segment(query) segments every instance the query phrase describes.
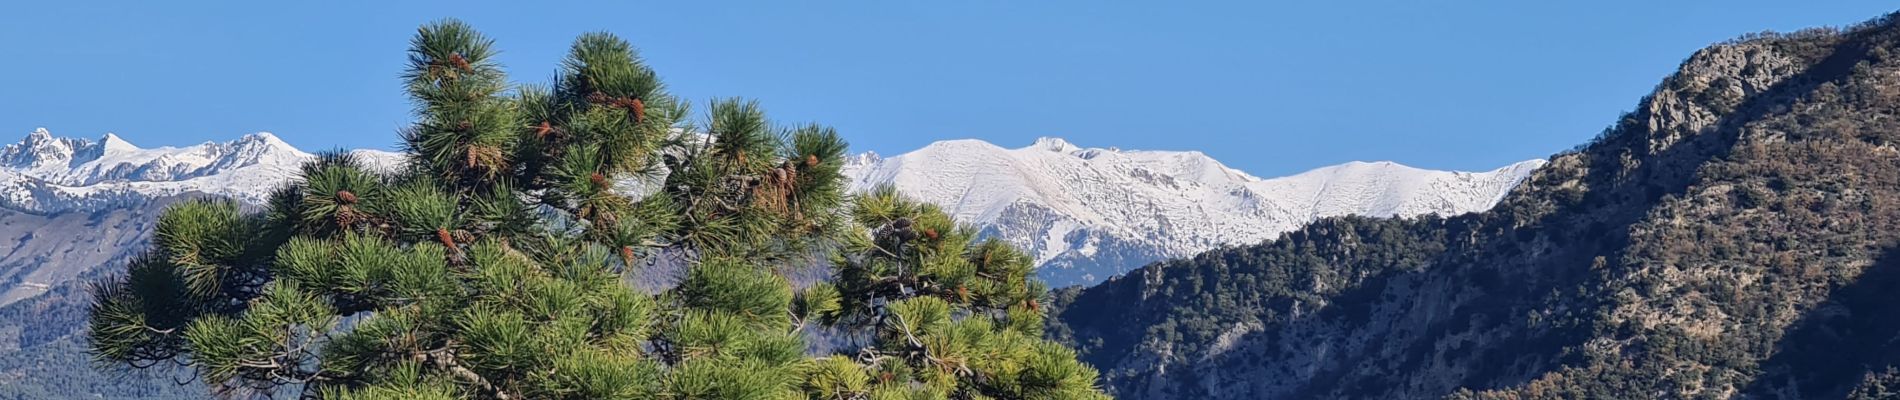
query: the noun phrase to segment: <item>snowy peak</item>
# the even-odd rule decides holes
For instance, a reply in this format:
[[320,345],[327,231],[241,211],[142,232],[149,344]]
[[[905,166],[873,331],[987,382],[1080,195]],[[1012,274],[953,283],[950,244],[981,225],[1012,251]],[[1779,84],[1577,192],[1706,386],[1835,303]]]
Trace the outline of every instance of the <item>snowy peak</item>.
[[1355,162],[1320,168],[1288,177],[1262,179],[1227,166],[1201,152],[1128,150],[1081,147],[1062,139],[1045,137],[1024,148],[1007,149],[979,140],[940,140],[917,151],[891,157],[861,156],[847,165],[854,191],[890,184],[908,195],[938,204],[956,217],[1026,249],[1044,269],[1043,276],[1055,284],[1087,283],[1158,259],[1187,256],[1219,246],[1260,242],[1319,218],[1345,215],[1412,216],[1427,214],[1460,214],[1488,209],[1544,161],[1535,159],[1484,172],[1425,170],[1391,162]]
[[1037,139],[1031,147],[1048,151],[1059,153],[1069,153],[1080,149],[1080,148],[1063,139],[1054,137],[1042,137]]
[[1473,212],[1488,209],[1545,161],[1540,159],[1524,161],[1490,171],[1478,172],[1425,170],[1388,161],[1372,162],[1353,162],[1321,168],[1291,176],[1265,180],[1253,186],[1263,192],[1278,193],[1290,199],[1306,199],[1313,204],[1305,210],[1314,218],[1350,215],[1359,215],[1384,217]]
[[260,132],[246,135],[228,145],[218,146],[223,152],[210,167],[226,169],[262,164],[271,164],[294,159],[293,167],[314,156],[297,149],[268,132]]
[[111,154],[132,152],[140,150],[140,148],[112,133],[106,133],[100,140],[102,152],[106,154]]
[[6,166],[17,168],[33,168],[65,163],[71,160],[75,153],[75,147],[82,146],[88,143],[81,139],[56,138],[45,128],[38,128],[17,143],[0,148],[0,160],[4,161]]
[[186,147],[140,148],[114,134],[107,134],[97,141],[68,138],[53,138],[43,129],[32,133],[20,143],[8,146],[17,157],[9,166],[20,174],[63,185],[78,186],[115,181],[173,181],[225,173],[232,169],[261,164],[299,164],[310,156],[268,133],[251,134],[227,143],[207,143]]
[[245,135],[232,143],[232,147],[239,148],[249,148],[300,153],[303,152],[285,142],[270,132],[259,132]]
[[[128,147],[136,149],[138,147],[126,141],[115,133],[111,132],[107,132],[102,137],[100,141],[103,143],[121,143],[124,147]],[[39,128],[42,132],[45,128]]]
[[[55,137],[44,127],[29,134],[19,142],[0,147],[0,207],[37,212],[53,212],[134,203],[146,199],[193,192],[227,196],[254,203],[263,201],[271,189],[293,178],[297,167],[315,156],[297,149],[269,132],[252,133],[230,142],[208,142],[194,146],[141,148],[113,133],[106,134],[96,141],[84,139]],[[394,162],[393,153],[360,149],[358,153],[377,163]]]

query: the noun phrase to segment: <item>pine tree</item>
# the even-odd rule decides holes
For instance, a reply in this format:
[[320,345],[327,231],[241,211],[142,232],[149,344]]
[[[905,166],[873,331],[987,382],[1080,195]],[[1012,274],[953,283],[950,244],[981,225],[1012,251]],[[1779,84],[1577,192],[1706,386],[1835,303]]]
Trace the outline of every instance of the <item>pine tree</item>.
[[[693,123],[686,103],[672,96],[626,41],[601,32],[578,37],[550,86],[512,86],[494,60],[493,42],[459,21],[425,25],[413,39],[405,80],[419,119],[402,134],[408,165],[398,171],[379,171],[345,154],[323,154],[254,214],[228,200],[203,199],[175,205],[161,216],[151,248],[117,275],[94,283],[90,344],[97,360],[112,368],[185,367],[220,392],[344,399],[780,399],[1026,399],[1101,398],[1094,370],[1076,361],[1072,351],[1039,338],[1045,288],[1032,277],[1028,257],[1001,242],[980,239],[937,209],[884,190],[853,199],[845,194],[840,169],[847,146],[831,128],[815,125],[781,128],[767,120],[756,102],[728,98],[709,103],[703,124]],[[667,263],[686,266],[677,286],[653,295],[636,290],[628,282]],[[796,290],[783,272],[822,261],[833,265],[835,279]],[[821,336],[840,338],[842,350],[813,355],[810,339]]]

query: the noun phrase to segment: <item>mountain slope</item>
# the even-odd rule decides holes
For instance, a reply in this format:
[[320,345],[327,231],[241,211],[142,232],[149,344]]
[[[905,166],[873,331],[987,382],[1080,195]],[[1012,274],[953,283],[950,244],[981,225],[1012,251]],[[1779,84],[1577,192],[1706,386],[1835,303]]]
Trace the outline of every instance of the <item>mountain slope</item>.
[[1042,277],[1056,286],[1091,283],[1155,260],[1186,256],[1220,246],[1257,243],[1321,217],[1352,215],[1385,216],[1452,215],[1485,210],[1542,163],[1536,159],[1480,173],[1422,170],[1389,162],[1341,164],[1281,178],[1262,179],[1228,167],[1200,152],[1140,151],[1079,147],[1057,138],[1042,138],[1026,148],[1006,149],[978,140],[943,141],[896,157],[861,156],[846,168],[856,191],[890,184],[906,194],[941,205],[956,217],[1026,249],[1043,268]]
[[1890,294],[1900,290],[1900,73],[1900,26],[1889,16],[1849,29],[1754,36],[1700,50],[1598,139],[1574,152],[1560,153],[1489,212],[1448,218],[1323,220],[1264,244],[1219,250],[1149,266],[1091,288],[1064,291],[1054,306],[1051,332],[1078,345],[1122,398],[1840,398],[1890,398],[1900,376],[1900,308]]
[[[97,369],[93,367],[86,338],[76,334],[84,329],[92,292],[82,285],[70,284],[56,287],[35,297],[0,306],[0,341],[0,399],[13,400],[68,399],[204,399],[213,397],[205,385],[195,384],[181,386],[173,383],[194,378],[193,372],[167,364],[134,371]],[[82,280],[96,278],[107,270],[96,269],[81,276]]]
[[158,215],[169,198],[125,207],[84,212],[70,211],[51,214],[33,214],[0,208],[0,243],[8,244],[0,254],[0,306],[41,294],[88,272],[116,264],[144,247],[148,241]]

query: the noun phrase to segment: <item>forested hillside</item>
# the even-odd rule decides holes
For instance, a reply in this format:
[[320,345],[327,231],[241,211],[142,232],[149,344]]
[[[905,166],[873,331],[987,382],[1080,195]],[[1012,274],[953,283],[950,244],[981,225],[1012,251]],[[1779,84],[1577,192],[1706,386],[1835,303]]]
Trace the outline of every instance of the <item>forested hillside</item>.
[[83,285],[72,284],[59,287],[42,295],[0,307],[0,321],[10,321],[0,332],[0,400],[85,399],[201,399],[210,395],[203,385],[178,385],[174,380],[193,380],[191,374],[174,371],[129,371],[96,369],[87,349],[83,333],[90,294]]
[[158,215],[167,206],[186,197],[175,196],[154,198],[126,208],[52,213],[41,215],[0,208],[0,237],[14,246],[0,257],[0,270],[8,271],[4,279],[10,282],[50,281],[49,277],[72,280],[41,288],[25,285],[14,286],[0,305],[0,400],[29,399],[125,399],[202,398],[209,395],[201,385],[179,386],[168,378],[190,379],[189,375],[168,376],[94,369],[84,341],[86,309],[92,298],[83,283],[124,265],[128,257],[143,248]]
[[1889,16],[1849,28],[1753,35],[1700,50],[1594,141],[1552,159],[1490,212],[1455,217],[1400,220],[1345,218],[1325,220],[1261,245],[1212,251],[1189,259],[1154,264],[1093,288],[1062,292],[1055,306],[1052,333],[1079,346],[1120,398],[1705,398],[1827,398],[1892,396],[1900,353],[1900,310],[1891,293],[1900,293],[1900,149],[1900,26]]

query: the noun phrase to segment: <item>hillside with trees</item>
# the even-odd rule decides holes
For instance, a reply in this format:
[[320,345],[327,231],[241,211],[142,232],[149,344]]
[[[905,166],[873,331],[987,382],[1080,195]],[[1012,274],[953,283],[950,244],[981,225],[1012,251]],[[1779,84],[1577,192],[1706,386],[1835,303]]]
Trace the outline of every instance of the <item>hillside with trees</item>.
[[1851,27],[1748,36],[1701,50],[1592,142],[1550,158],[1550,162],[1489,212],[1446,218],[1324,220],[1260,245],[1222,249],[1185,259],[1154,264],[1092,288],[1063,291],[1054,306],[1051,334],[1080,347],[1085,360],[1101,369],[1112,393],[1124,398],[1894,398],[1900,386],[1900,301],[1900,170],[1900,20],[1889,16]]

